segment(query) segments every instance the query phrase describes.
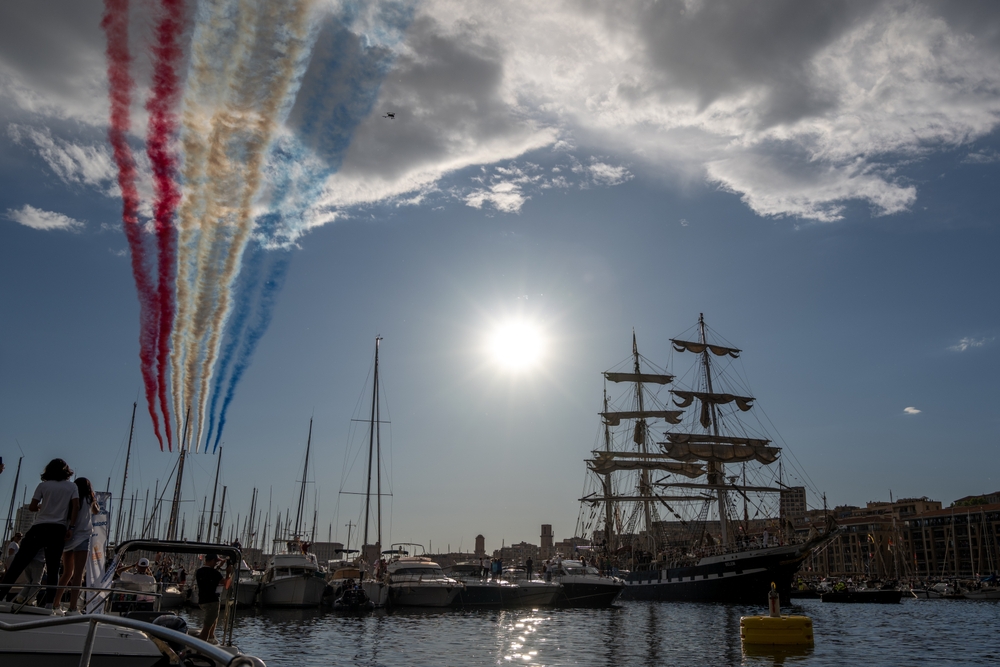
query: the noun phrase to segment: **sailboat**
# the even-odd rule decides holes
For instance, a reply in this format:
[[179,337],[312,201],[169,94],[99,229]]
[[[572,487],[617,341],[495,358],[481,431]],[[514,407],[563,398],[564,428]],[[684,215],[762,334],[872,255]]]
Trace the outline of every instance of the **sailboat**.
[[[708,340],[703,314],[697,324],[697,340],[670,339],[675,352],[693,356],[692,368],[683,376],[689,387],[675,385],[675,376],[640,356],[634,331],[631,357],[626,367],[604,373],[605,383],[626,388],[616,404],[609,403],[607,387],[602,411],[603,445],[588,461],[592,491],[580,500],[593,509],[595,522],[604,528],[595,532],[596,551],[607,566],[620,567],[625,583],[622,600],[678,600],[762,603],[774,582],[782,599],[787,600],[794,574],[811,550],[830,537],[830,529],[799,544],[789,535],[771,534],[749,518],[749,507],[766,512],[786,487],[770,467],[778,461],[781,450],[748,423],[743,414],[753,409],[755,398],[734,385],[733,376],[721,363],[738,358],[743,350]],[[664,402],[658,395],[669,385],[669,398]],[[737,507],[742,502],[744,510],[741,520]],[[673,521],[660,520],[668,513]]]
[[283,542],[287,549],[285,553],[276,553],[272,556],[261,585],[261,604],[266,607],[314,607],[320,604],[326,587],[326,583],[317,561],[315,554],[307,553],[303,547],[301,523],[305,499],[305,491],[311,443],[312,419],[310,421],[305,460],[294,532],[289,540],[276,541],[276,546]]

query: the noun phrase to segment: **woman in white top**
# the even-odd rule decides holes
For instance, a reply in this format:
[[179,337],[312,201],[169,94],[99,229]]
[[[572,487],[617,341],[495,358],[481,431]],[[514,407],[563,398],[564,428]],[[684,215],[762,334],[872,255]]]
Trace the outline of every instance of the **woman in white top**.
[[[72,539],[67,541],[63,549],[63,573],[59,581],[60,587],[69,586],[80,586],[85,572],[86,562],[90,552],[90,541],[93,527],[92,516],[100,511],[90,481],[86,478],[78,478],[75,481],[80,497],[80,506]],[[66,614],[78,614],[77,606],[80,596],[80,591],[72,589],[69,593],[69,608]],[[61,587],[56,595],[54,606],[58,608],[61,604],[65,590]]]
[[51,609],[59,579],[59,568],[64,544],[72,538],[80,504],[78,487],[68,479],[74,474],[63,459],[52,459],[41,475],[42,482],[37,486],[28,510],[37,513],[34,523],[23,539],[20,548],[0,583],[0,596],[13,597],[10,592],[11,587],[37,553],[44,548],[47,574],[45,606]]

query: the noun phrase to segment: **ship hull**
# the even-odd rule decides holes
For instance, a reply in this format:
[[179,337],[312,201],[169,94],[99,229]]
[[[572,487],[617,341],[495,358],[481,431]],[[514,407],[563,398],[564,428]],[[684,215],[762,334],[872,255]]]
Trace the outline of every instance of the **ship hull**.
[[773,582],[783,603],[789,600],[793,578],[803,559],[795,547],[764,550],[703,559],[699,564],[686,567],[651,569],[632,572],[625,577],[625,586],[622,596],[624,600],[694,601],[765,604]]

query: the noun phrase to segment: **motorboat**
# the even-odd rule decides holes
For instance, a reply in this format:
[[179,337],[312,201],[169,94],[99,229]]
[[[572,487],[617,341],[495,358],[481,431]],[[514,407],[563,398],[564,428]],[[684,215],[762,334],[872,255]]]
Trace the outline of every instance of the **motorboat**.
[[260,588],[262,605],[266,607],[314,607],[320,605],[326,586],[326,582],[319,568],[314,554],[287,553],[274,555],[266,571]]
[[519,585],[504,579],[495,579],[483,575],[483,569],[479,563],[468,562],[454,565],[449,567],[444,570],[448,575],[461,583],[463,587],[453,603],[457,606],[468,607],[514,607],[519,605]]
[[172,583],[161,584],[160,593],[160,598],[159,609],[169,609],[182,607],[186,600],[186,595],[179,584]]
[[625,586],[624,582],[616,577],[602,575],[596,567],[585,565],[581,560],[565,560],[557,558],[549,563],[545,578],[561,585],[560,591],[556,597],[555,604],[567,607],[609,607],[617,600]]
[[437,563],[425,557],[406,556],[390,562],[387,567],[387,575],[389,599],[392,605],[424,607],[446,607],[451,605],[462,592],[463,586],[460,582],[446,575]]
[[332,605],[335,611],[357,612],[362,611],[369,611],[374,609],[375,605],[360,585],[354,584],[347,588],[343,589],[341,593],[334,601]]
[[518,595],[517,606],[528,607],[550,606],[555,603],[561,592],[561,584],[534,577],[528,578],[526,570],[522,568],[505,568],[503,576],[505,580],[518,585]]

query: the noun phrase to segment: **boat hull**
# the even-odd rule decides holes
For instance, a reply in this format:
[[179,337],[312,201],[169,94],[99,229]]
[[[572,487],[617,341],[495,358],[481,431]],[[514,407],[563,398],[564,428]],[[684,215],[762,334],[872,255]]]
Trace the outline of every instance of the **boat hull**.
[[487,607],[496,608],[517,606],[519,599],[518,592],[519,588],[515,585],[500,585],[495,583],[475,582],[465,582],[454,602],[454,606],[471,607]]
[[366,580],[361,583],[362,588],[374,605],[378,608],[385,607],[389,601],[389,589],[388,585],[381,581],[370,580]]
[[558,584],[554,584],[539,582],[530,583],[518,582],[517,605],[524,607],[550,606],[556,603],[557,599],[562,592],[561,588]]
[[277,579],[263,584],[261,590],[261,604],[266,607],[312,607],[319,606],[327,584],[322,578],[311,576],[293,576]]
[[794,548],[741,553],[707,559],[694,566],[633,571],[626,576],[622,599],[627,600],[698,601],[764,604],[773,581],[783,602],[789,601],[794,574],[798,571],[802,559]]
[[559,578],[560,589],[556,596],[554,603],[559,606],[566,607],[586,607],[590,608],[609,607],[616,601],[623,592],[624,586],[620,581],[616,579],[585,576],[565,576]]
[[397,606],[418,607],[444,607],[451,606],[462,591],[462,585],[427,585],[404,583],[389,585],[389,597],[392,604]]
[[238,608],[246,608],[254,606],[260,585],[260,582],[251,580],[239,581],[236,600]]

